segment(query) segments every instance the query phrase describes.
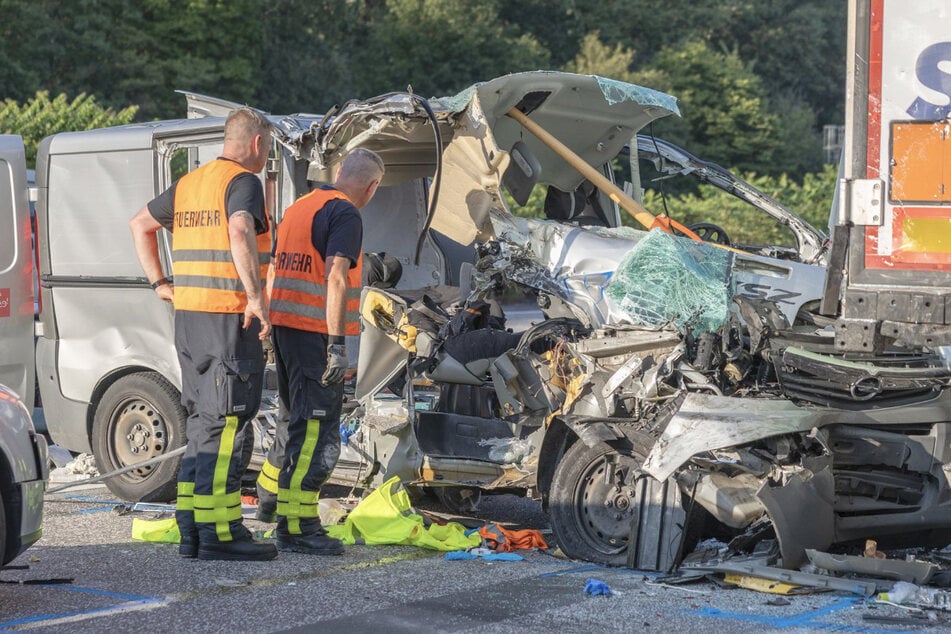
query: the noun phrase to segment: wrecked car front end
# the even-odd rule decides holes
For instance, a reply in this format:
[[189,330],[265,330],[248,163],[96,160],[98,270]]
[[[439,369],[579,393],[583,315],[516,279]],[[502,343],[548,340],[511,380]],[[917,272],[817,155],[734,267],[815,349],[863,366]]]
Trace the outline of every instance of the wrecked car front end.
[[[459,510],[472,509],[482,492],[512,492],[542,499],[559,545],[572,558],[665,571],[678,564],[700,536],[720,536],[741,553],[772,543],[783,566],[798,567],[807,549],[870,536],[887,537],[951,527],[951,502],[944,465],[948,460],[948,372],[934,354],[895,353],[884,359],[848,358],[834,350],[829,332],[799,323],[804,305],[820,297],[823,277],[824,236],[797,224],[801,254],[777,258],[620,227],[513,217],[502,189],[517,201],[538,184],[574,193],[586,179],[506,114],[515,107],[553,131],[589,165],[604,167],[648,120],[676,111],[668,96],[596,78],[552,73],[526,73],[478,85],[453,98],[422,102],[409,94],[346,105],[300,137],[296,152],[309,162],[308,180],[321,180],[353,146],[371,147],[385,157],[388,185],[423,178],[429,187],[418,190],[426,210],[407,225],[420,230],[410,248],[372,235],[366,250],[401,248],[405,278],[391,288],[364,288],[354,408],[343,422],[346,440],[333,480],[372,488],[395,474],[410,486],[432,488]],[[435,233],[469,250],[467,258],[438,262],[452,273],[427,275],[424,245]],[[389,213],[367,216],[395,228],[401,197],[385,194]],[[603,207],[618,210],[602,191]]]

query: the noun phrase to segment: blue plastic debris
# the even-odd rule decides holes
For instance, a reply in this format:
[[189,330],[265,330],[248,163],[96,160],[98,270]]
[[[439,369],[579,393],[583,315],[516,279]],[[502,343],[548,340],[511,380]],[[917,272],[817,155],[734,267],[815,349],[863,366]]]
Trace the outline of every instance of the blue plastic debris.
[[482,559],[486,561],[521,561],[525,558],[515,553],[504,553],[494,553],[482,555]]
[[505,562],[516,561],[521,561],[525,558],[515,553],[478,552],[486,549],[474,549],[471,551],[457,551],[447,552],[445,556],[445,560],[450,561],[456,561],[471,560],[481,558],[486,561],[501,561]]
[[612,591],[606,583],[600,580],[592,578],[587,578],[584,590],[586,594],[593,595],[603,595],[607,596],[612,594]]
[[341,445],[348,445],[350,436],[352,436],[356,431],[356,425],[352,426],[342,421],[339,426],[341,441]]

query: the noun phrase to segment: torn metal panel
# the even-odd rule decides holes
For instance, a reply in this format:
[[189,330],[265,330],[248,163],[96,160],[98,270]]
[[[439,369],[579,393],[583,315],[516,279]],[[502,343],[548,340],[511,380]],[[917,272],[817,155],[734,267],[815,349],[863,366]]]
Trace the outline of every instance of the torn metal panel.
[[623,437],[623,434],[617,431],[610,420],[597,419],[581,416],[568,415],[559,417],[579,438],[584,443],[590,447],[594,447],[601,442],[609,442]]
[[537,455],[529,458],[521,465],[502,465],[502,474],[495,480],[487,484],[482,488],[488,489],[509,488],[534,488],[537,484]]
[[313,120],[305,134],[288,133],[288,140],[294,137],[299,152],[308,159],[308,179],[332,183],[335,170],[348,153],[358,147],[369,149],[379,154],[387,167],[382,186],[389,186],[409,179],[433,176],[443,148],[451,141],[453,134],[450,112],[436,104],[430,105],[441,139],[441,146],[437,147],[434,124],[420,98],[406,92],[385,94],[365,101],[352,100],[322,117],[309,117]]
[[805,548],[825,549],[834,542],[834,516],[833,503],[835,495],[832,468],[828,466],[812,474],[804,473],[792,473],[784,484],[774,485],[768,482],[763,484],[757,494],[758,499],[762,502],[773,525],[780,546],[783,567],[792,569],[797,568],[805,562]]
[[460,113],[474,102],[478,104],[478,112],[473,121],[490,127],[498,146],[508,150],[518,141],[523,141],[542,166],[543,182],[554,185],[562,191],[574,191],[584,178],[560,157],[532,135],[524,135],[519,124],[507,116],[508,112],[527,97],[538,95],[536,106],[528,113],[532,120],[552,134],[590,165],[599,166],[616,156],[634,134],[651,121],[672,114],[680,114],[674,97],[651,89],[590,75],[578,75],[552,71],[533,71],[507,75],[474,85],[454,96],[436,100],[440,105]]
[[463,244],[491,237],[491,212],[495,209],[506,209],[501,197],[501,179],[510,164],[509,152],[517,143],[540,169],[534,176],[538,182],[554,186],[563,191],[572,191],[580,185],[584,177],[533,135],[525,135],[520,124],[506,115],[518,104],[528,99],[535,103],[529,117],[593,167],[599,167],[614,158],[635,132],[654,119],[678,112],[674,97],[648,89],[597,77],[546,71],[537,71],[503,76],[468,88],[455,96],[431,100],[434,106],[455,113],[454,137],[443,155],[443,182],[432,227]]
[[637,489],[635,514],[628,542],[627,564],[629,568],[666,572],[670,572],[678,561],[686,520],[686,514],[681,503],[680,489],[671,479],[660,482],[650,477],[639,477],[635,483]]
[[928,583],[940,567],[933,563],[921,561],[908,561],[855,556],[840,554],[833,554],[813,549],[806,549],[805,553],[811,563],[816,567],[842,574],[855,574],[909,582],[921,585]]
[[851,593],[866,597],[874,595],[877,589],[876,584],[872,582],[845,579],[824,575],[813,574],[792,570],[781,569],[762,565],[725,562],[711,565],[705,564],[690,567],[690,570],[700,570],[719,573],[745,575],[778,581],[796,585]]
[[679,334],[671,330],[662,330],[640,329],[619,327],[601,336],[590,337],[571,344],[572,349],[599,360],[599,362],[610,364],[612,360],[618,363],[626,362],[630,355],[650,353],[655,356],[670,352],[681,345],[681,338]]
[[[578,227],[550,220],[528,219],[513,217],[509,222],[512,228],[505,230],[513,235],[521,235],[521,243],[531,249],[535,260],[542,264],[572,302],[583,308],[593,326],[625,324],[627,317],[605,293],[619,262],[646,233],[627,227],[606,228],[592,227]],[[503,233],[496,227],[497,236]]]
[[459,116],[455,125],[462,129],[445,150],[442,157],[442,177],[438,200],[431,227],[462,244],[468,244],[476,240],[485,241],[493,236],[490,213],[493,209],[502,210],[506,208],[501,195],[501,177],[509,165],[509,153],[497,144],[491,132],[482,119],[476,96],[469,108]]
[[188,119],[211,117],[225,117],[232,111],[246,106],[243,104],[224,99],[187,91],[180,90],[176,90],[176,92],[185,96],[187,106],[186,115]]
[[414,484],[424,484],[428,482],[465,486],[487,487],[491,483],[504,476],[506,470],[499,464],[469,460],[464,458],[436,457],[424,455],[419,470],[419,478],[404,478]]
[[699,452],[744,444],[772,436],[807,431],[824,423],[825,417],[820,411],[802,408],[786,400],[762,399],[746,399],[691,393],[686,396],[680,409],[673,417],[652,449],[643,467],[645,471],[658,479],[666,479]]

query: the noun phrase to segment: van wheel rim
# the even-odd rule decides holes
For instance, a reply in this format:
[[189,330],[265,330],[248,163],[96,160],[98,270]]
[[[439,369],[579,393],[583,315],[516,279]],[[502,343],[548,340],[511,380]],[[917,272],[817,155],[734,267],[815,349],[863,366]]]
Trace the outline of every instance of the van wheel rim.
[[[113,420],[113,462],[119,468],[136,464],[163,454],[166,448],[168,435],[166,423],[156,407],[142,398],[131,398],[124,401],[116,408]],[[127,474],[134,478],[146,478],[156,466],[152,465],[131,471]]]
[[632,522],[638,505],[637,492],[634,479],[637,469],[635,459],[621,454],[609,453],[601,456],[590,464],[578,480],[575,496],[575,511],[579,528],[589,546],[606,555],[616,555],[627,549]]

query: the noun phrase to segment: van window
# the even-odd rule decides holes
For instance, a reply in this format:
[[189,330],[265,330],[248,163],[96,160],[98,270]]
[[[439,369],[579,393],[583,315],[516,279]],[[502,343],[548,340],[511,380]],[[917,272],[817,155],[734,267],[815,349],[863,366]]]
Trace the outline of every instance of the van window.
[[220,156],[224,147],[220,140],[206,140],[197,142],[174,142],[171,152],[165,155],[165,168],[169,185],[188,173]]
[[142,273],[128,228],[129,219],[155,195],[153,176],[153,152],[149,149],[126,151],[99,151],[94,154],[55,154],[50,156],[47,225],[51,270],[52,275],[139,278]]
[[[18,224],[16,215],[17,213],[15,201],[11,187],[13,180],[11,165],[6,161],[0,159],[0,201],[3,201],[0,211],[13,214],[9,219],[0,216],[0,226],[12,227],[17,229],[8,231],[0,231],[0,272],[7,270],[16,262],[17,253],[16,253]],[[6,207],[9,202],[9,208]]]
[[172,182],[176,181],[190,171],[189,164],[189,148],[182,147],[174,150],[171,156],[170,163],[170,174]]

